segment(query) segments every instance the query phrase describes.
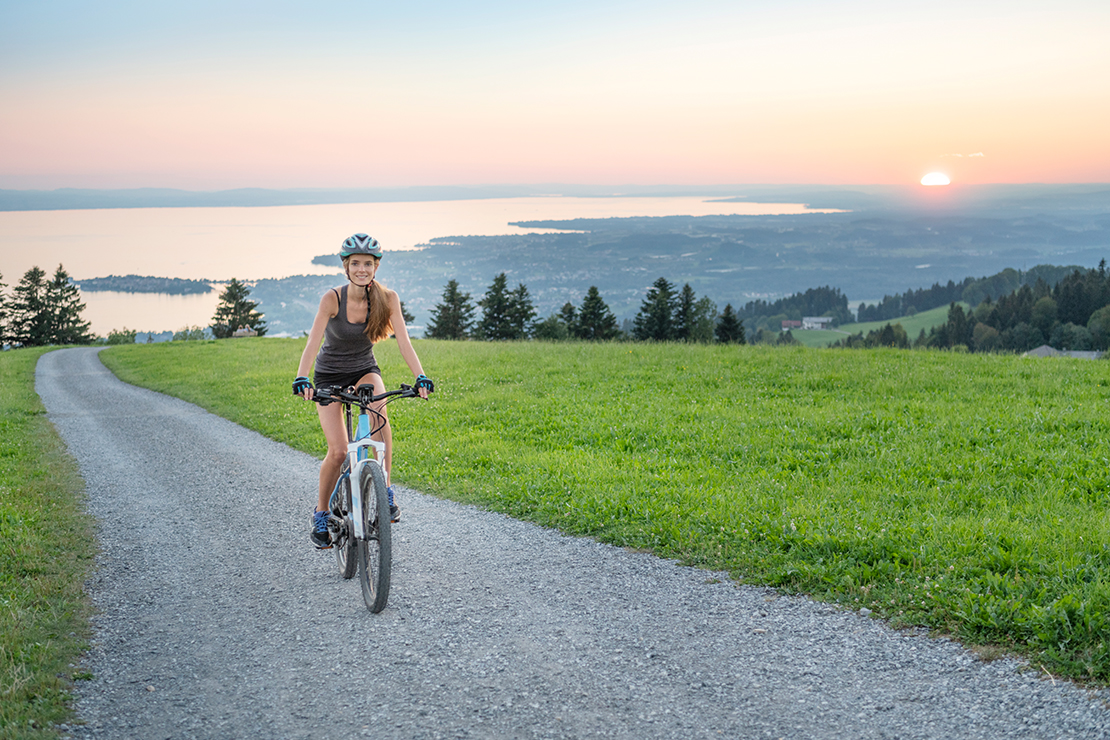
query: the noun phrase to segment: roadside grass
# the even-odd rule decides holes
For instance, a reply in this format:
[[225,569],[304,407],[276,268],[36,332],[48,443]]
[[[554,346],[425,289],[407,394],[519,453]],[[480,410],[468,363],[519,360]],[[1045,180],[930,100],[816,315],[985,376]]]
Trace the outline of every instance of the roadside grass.
[[[933,327],[946,323],[949,309],[948,304],[930,310],[918,313],[913,316],[905,316],[885,321],[865,322],[842,325],[834,330],[794,330],[791,335],[804,345],[810,347],[821,348],[854,334],[861,333],[865,336],[872,331],[880,329],[887,324],[902,324],[910,341],[916,340],[922,330],[927,332]],[[967,304],[959,303],[965,310],[969,308]]]
[[74,665],[87,644],[90,608],[82,586],[92,567],[95,545],[92,522],[83,509],[83,485],[73,460],[47,418],[34,388],[35,363],[47,349],[23,349],[0,353],[0,739],[57,737],[53,726],[72,717],[69,692],[73,681],[86,677]]
[[[1110,683],[1110,462],[1108,458],[1110,371],[1105,362],[897,350],[833,351],[793,348],[626,344],[421,342],[417,352],[438,386],[432,401],[392,404],[398,481],[441,496],[471,502],[573,533],[730,573],[736,579],[802,593],[890,619],[895,626],[923,625],[971,644],[1014,651],[1052,674]],[[313,408],[290,395],[290,383],[304,340],[244,339],[110,348],[101,357],[120,378],[184,398],[301,449],[321,456],[324,445]],[[385,343],[376,354],[390,385],[409,379],[394,343]]]

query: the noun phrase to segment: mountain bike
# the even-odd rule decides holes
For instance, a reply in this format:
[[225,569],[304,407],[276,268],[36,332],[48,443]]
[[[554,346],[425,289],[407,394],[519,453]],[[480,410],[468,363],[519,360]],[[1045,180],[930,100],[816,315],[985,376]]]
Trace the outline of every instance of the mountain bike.
[[[387,423],[384,415],[370,406],[384,400],[387,404],[396,398],[418,397],[418,392],[410,386],[402,384],[400,389],[374,395],[372,384],[363,384],[354,389],[323,387],[315,391],[313,400],[323,405],[343,403],[348,441],[347,456],[342,465],[339,478],[329,500],[328,531],[342,577],[349,580],[358,572],[364,600],[368,609],[375,614],[385,608],[389,596],[392,554],[391,545],[391,523],[387,489],[388,484],[383,465],[385,443],[372,439]],[[351,408],[358,406],[357,420]]]

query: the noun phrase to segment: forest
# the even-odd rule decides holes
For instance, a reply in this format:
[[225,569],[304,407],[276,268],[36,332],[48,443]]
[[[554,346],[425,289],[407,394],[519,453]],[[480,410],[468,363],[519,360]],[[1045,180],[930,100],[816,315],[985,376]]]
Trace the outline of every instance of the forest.
[[[1074,269],[1052,286],[1041,277],[1031,283],[1018,274],[1019,287],[994,299],[988,292],[982,301],[966,312],[961,304],[953,301],[950,305],[946,322],[920,334],[912,343],[914,347],[954,349],[976,352],[1024,352],[1045,344],[1062,351],[1104,351],[1110,348],[1110,276],[1104,259],[1095,270]],[[841,340],[838,347],[912,346],[909,339],[900,324],[889,324],[864,336],[860,333]],[[1016,276],[1005,275],[1003,279],[1012,279]]]

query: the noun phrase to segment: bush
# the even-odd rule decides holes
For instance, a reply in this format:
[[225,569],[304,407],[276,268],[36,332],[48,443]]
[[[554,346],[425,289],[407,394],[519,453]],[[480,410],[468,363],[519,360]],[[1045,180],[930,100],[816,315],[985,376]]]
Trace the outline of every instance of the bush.
[[1091,336],[1093,349],[1100,350],[1110,349],[1110,306],[1106,306],[1094,312],[1088,321],[1087,328]]
[[553,314],[535,325],[533,333],[533,337],[538,340],[551,341],[563,341],[569,339],[570,335],[566,323],[562,320],[558,314]]
[[137,330],[128,330],[125,326],[122,330],[118,330],[114,329],[109,332],[107,339],[107,345],[135,344],[136,338]]
[[1056,325],[1049,342],[1055,348],[1066,351],[1089,351],[1092,347],[1092,336],[1086,327],[1069,322],[1065,324]]
[[173,334],[172,341],[197,341],[205,339],[205,333],[204,329],[198,326],[186,326]]

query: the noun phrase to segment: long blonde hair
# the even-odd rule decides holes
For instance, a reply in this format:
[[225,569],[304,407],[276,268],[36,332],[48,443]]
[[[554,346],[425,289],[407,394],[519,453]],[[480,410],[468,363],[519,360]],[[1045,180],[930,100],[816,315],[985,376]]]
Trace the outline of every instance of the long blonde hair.
[[[364,333],[371,342],[376,343],[388,338],[394,334],[391,315],[390,298],[392,291],[375,279],[365,288],[368,306],[366,325]],[[343,257],[344,270],[350,280],[347,268],[348,257]]]

